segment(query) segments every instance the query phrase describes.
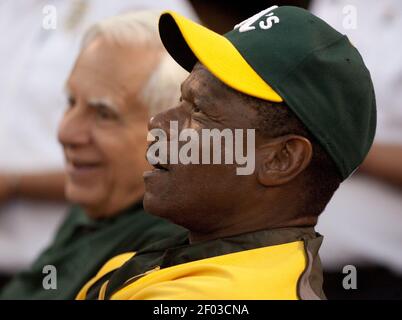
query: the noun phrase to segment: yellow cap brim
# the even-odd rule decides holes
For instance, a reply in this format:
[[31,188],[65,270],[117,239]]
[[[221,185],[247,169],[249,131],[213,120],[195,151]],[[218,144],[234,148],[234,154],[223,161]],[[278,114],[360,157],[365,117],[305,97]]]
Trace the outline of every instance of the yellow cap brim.
[[247,62],[231,42],[226,38],[172,11],[166,11],[161,16],[159,22],[159,30],[162,42],[172,57],[184,68],[190,73],[197,60],[202,64],[216,77],[230,87],[245,94],[273,102],[282,102],[283,100],[254,70]]

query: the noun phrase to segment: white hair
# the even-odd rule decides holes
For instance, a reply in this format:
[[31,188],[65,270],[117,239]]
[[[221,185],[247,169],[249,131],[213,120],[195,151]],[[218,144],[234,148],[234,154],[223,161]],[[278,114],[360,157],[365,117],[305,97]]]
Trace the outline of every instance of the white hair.
[[171,58],[164,48],[159,36],[158,27],[158,23],[160,12],[152,11],[138,11],[124,14],[105,19],[97,23],[88,29],[83,38],[81,50],[83,50],[96,38],[100,36],[107,40],[120,45],[141,46],[146,46],[152,49],[162,51],[159,62],[144,85],[138,97],[140,101],[148,107],[150,115],[152,116],[173,106],[178,100],[180,96],[180,85],[189,74]]

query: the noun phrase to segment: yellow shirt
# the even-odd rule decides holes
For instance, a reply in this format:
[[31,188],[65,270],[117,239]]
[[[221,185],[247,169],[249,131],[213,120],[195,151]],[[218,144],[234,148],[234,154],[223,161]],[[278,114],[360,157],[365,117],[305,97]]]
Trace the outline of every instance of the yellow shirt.
[[[231,253],[181,264],[161,269],[157,267],[131,279],[127,279],[122,286],[109,295],[110,299],[124,300],[135,299],[167,299],[171,300],[178,299],[296,299],[304,298],[315,299],[323,297],[320,290],[313,291],[309,281],[313,267],[314,254],[306,249],[306,241],[294,241],[294,242]],[[88,284],[84,286],[77,296],[77,299],[85,299],[87,292],[91,286],[106,274],[121,267],[125,262],[134,257],[134,252],[112,258]],[[98,299],[104,299],[108,281],[104,281],[98,295]]]

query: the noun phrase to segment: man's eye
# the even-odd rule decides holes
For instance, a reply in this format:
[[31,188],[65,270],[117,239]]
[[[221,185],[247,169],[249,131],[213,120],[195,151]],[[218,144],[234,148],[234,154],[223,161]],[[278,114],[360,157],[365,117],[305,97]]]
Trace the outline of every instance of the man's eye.
[[74,106],[76,102],[75,98],[71,97],[68,97],[67,99],[67,103],[68,107],[72,107]]
[[197,113],[202,112],[200,108],[199,108],[195,105],[193,105],[193,109],[192,107],[194,113]]
[[114,119],[115,117],[115,115],[110,111],[105,108],[99,107],[97,110],[97,115],[99,118],[107,120],[108,119]]
[[190,100],[185,100],[182,96],[179,98],[179,102],[181,102],[185,101],[186,105],[188,106],[192,113],[201,113],[202,111],[198,106],[194,104],[194,102]]

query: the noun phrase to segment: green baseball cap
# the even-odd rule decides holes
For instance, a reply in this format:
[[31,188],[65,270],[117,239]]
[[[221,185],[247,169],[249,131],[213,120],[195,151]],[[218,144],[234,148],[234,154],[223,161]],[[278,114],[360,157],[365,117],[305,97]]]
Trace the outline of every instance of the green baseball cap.
[[376,126],[376,107],[374,90],[370,74],[357,50],[350,42],[346,36],[339,33],[322,20],[302,8],[287,6],[273,6],[256,14],[235,26],[233,30],[222,36],[172,11],[167,11],[160,16],[159,30],[162,41],[170,55],[184,68],[190,72],[198,60],[215,76],[233,89],[258,98],[274,102],[285,102],[330,155],[345,180],[362,163],[373,142]]

